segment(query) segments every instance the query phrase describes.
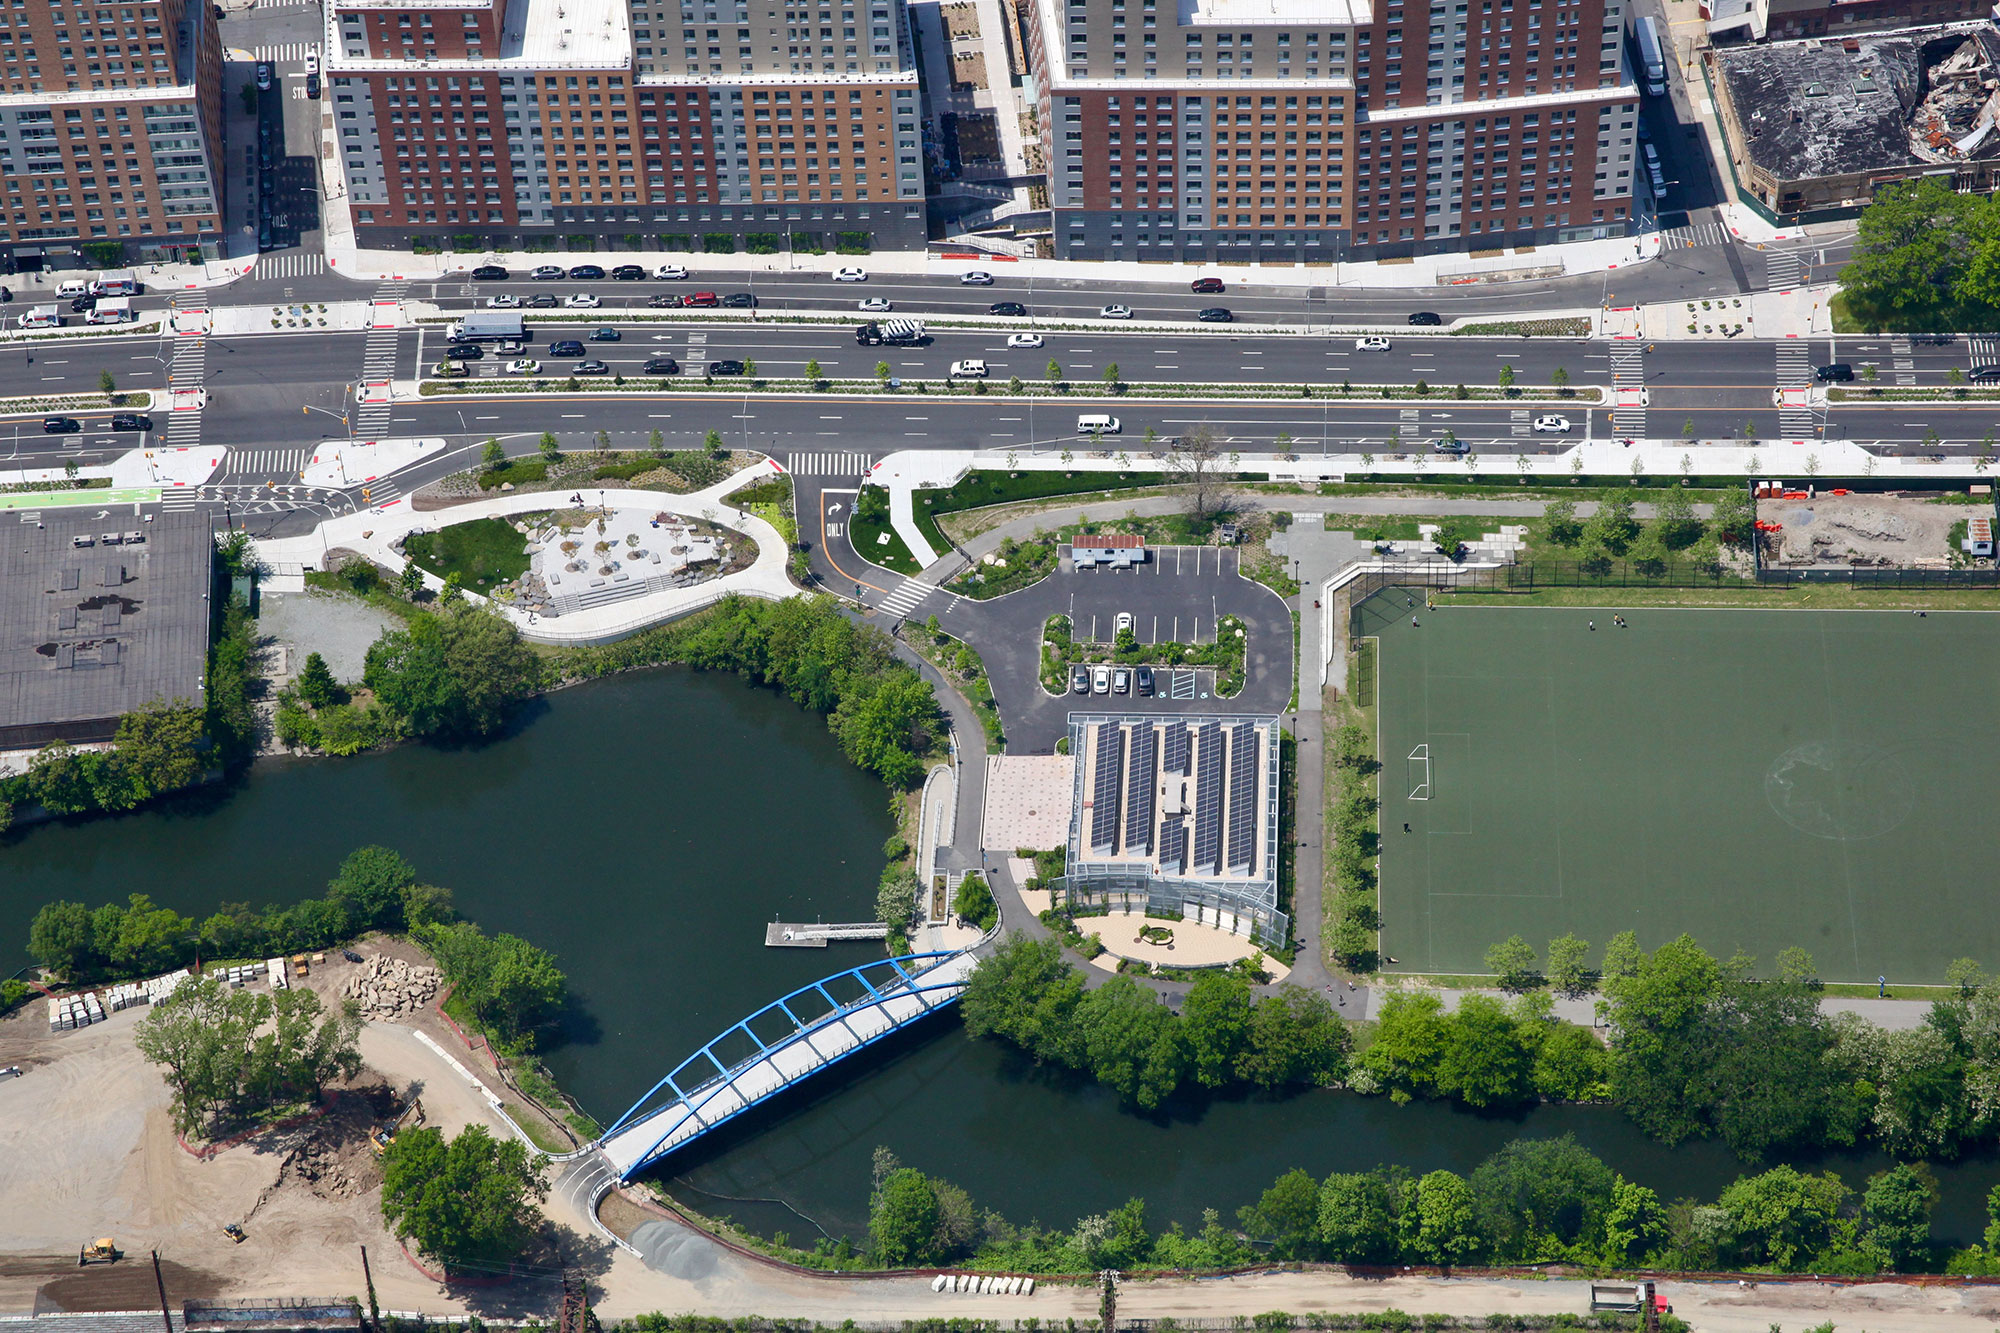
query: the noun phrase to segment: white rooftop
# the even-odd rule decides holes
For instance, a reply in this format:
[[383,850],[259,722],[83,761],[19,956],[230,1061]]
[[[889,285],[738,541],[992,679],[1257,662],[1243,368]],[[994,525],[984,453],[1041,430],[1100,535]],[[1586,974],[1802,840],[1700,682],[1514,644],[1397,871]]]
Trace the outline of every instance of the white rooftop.
[[479,70],[510,66],[543,69],[629,69],[632,56],[628,9],[624,0],[508,0],[498,52],[479,59],[408,59],[400,57],[363,58],[344,55],[337,8],[329,5],[326,21],[326,43],[328,72],[342,73],[439,70]]
[[1184,27],[1257,25],[1261,24],[1309,27],[1342,27],[1368,24],[1372,19],[1372,7],[1368,0],[1179,0],[1179,22]]

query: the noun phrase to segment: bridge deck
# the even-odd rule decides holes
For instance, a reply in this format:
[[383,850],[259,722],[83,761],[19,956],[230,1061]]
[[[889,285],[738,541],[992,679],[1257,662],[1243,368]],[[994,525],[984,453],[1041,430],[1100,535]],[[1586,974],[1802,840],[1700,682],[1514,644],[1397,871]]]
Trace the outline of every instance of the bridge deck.
[[955,1001],[977,962],[970,952],[952,957],[914,978],[920,984],[937,989],[895,992],[825,1016],[792,1037],[609,1136],[598,1146],[621,1179],[724,1121],[927,1012]]

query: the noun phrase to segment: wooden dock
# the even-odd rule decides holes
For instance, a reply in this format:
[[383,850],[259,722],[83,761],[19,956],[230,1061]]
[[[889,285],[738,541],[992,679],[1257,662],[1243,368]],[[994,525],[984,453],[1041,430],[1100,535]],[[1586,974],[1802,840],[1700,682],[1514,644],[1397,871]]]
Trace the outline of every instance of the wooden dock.
[[884,923],[796,923],[775,922],[767,924],[765,942],[766,947],[797,948],[825,948],[829,943],[887,938],[888,926]]

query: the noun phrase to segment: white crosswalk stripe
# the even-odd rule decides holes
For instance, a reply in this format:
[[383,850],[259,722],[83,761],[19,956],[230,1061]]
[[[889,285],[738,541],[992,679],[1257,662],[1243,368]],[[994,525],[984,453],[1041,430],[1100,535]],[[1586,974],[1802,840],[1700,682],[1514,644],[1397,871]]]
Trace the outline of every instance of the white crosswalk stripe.
[[285,279],[307,277],[326,272],[325,257],[319,253],[293,253],[264,255],[258,260],[253,277],[257,279]]
[[1661,232],[1663,247],[1667,249],[1682,249],[1729,244],[1730,238],[1726,228],[1720,222],[1710,221],[1690,224]]
[[253,58],[258,61],[271,62],[291,62],[302,61],[309,54],[317,53],[319,47],[318,43],[283,43],[270,45],[261,45],[253,47]]
[[253,9],[272,9],[294,7],[318,6],[319,0],[254,0]]
[[1890,338],[1894,380],[1897,385],[1915,386],[1917,379],[1912,340],[1908,335],[1897,335]]
[[1788,340],[1776,344],[1776,381],[1779,387],[1793,387],[1811,382],[1813,370],[1810,345],[1801,340]]
[[[396,372],[399,343],[398,330],[394,327],[370,328],[365,343],[361,378],[365,385],[380,385],[392,379]],[[380,439],[387,431],[394,406],[389,401],[356,403],[354,417],[354,433],[358,440]],[[372,296],[377,304],[402,300],[407,283],[383,283]]]
[[[199,388],[204,384],[207,337],[204,333],[176,337],[167,375],[168,389]],[[177,411],[170,406],[164,442],[167,449],[193,448],[201,443],[203,409],[199,406]],[[184,308],[200,308],[206,305],[205,298],[176,297],[176,306]],[[194,488],[186,488],[188,500],[182,507],[192,507]]]
[[1796,251],[1767,251],[1765,255],[1767,274],[1767,286],[1773,290],[1789,289],[1800,284],[1804,276],[1805,265],[1802,255]]
[[1986,367],[2000,365],[2000,335],[1988,334],[1972,334],[1967,337],[1970,368],[1975,370]]
[[1644,348],[1640,343],[1613,343],[1610,353],[1613,371],[1614,403],[1611,419],[1614,436],[1641,440],[1646,437],[1647,412],[1642,397],[1645,385]]
[[905,617],[938,589],[914,579],[906,579],[899,585],[879,604],[880,608],[898,617]]
[[1802,341],[1785,341],[1776,346],[1776,383],[1780,390],[1791,390],[1781,402],[1779,412],[1779,430],[1781,437],[1788,439],[1806,439],[1817,434],[1818,414],[1806,395],[1797,392],[1801,387],[1811,385],[1813,378],[1812,351],[1810,345]]
[[870,464],[868,454],[848,452],[807,452],[790,455],[788,461],[789,470],[797,475],[858,477],[866,473]]
[[165,489],[162,494],[162,507],[164,511],[173,512],[195,509],[202,498],[201,488],[190,486],[183,486]]
[[226,459],[223,471],[224,476],[254,475],[259,476],[294,476],[303,469],[312,452],[310,448],[301,447],[285,449],[232,449]]

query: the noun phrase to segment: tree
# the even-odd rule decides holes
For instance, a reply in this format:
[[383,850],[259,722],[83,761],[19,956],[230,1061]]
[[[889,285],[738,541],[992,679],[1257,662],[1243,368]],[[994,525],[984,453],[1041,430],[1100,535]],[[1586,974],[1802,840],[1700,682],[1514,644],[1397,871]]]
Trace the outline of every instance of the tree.
[[424,575],[422,569],[412,560],[407,560],[398,577],[398,584],[406,597],[414,598],[424,585]]
[[424,1254],[445,1265],[491,1266],[509,1263],[526,1249],[538,1224],[534,1205],[546,1198],[547,1186],[522,1143],[513,1138],[496,1142],[481,1125],[469,1125],[448,1143],[438,1128],[405,1129],[384,1151],[381,1207],[384,1220],[397,1235],[414,1242]]
[[1533,1050],[1526,1032],[1498,1001],[1487,995],[1467,993],[1447,1022],[1446,1038],[1433,1079],[1438,1090],[1477,1108],[1517,1104],[1528,1099],[1533,1092],[1532,1073]]
[[481,447],[481,460],[484,467],[490,470],[501,468],[507,463],[505,450],[496,437],[489,437]]
[[1916,1269],[1931,1253],[1931,1212],[1938,1195],[1936,1181],[1924,1166],[1903,1163],[1871,1177],[1862,1199],[1862,1217],[1870,1241],[1882,1252],[1888,1266],[1901,1272]]
[[1059,362],[1052,358],[1047,363],[1045,377],[1050,384],[1060,384],[1064,378],[1064,372]]
[[499,728],[512,708],[541,682],[541,664],[508,621],[488,609],[463,605],[440,613],[416,613],[403,629],[384,634],[368,651],[363,679],[410,735],[456,737],[486,735]]
[[705,433],[703,447],[712,458],[721,458],[727,451],[727,447],[721,433],[713,428]]
[[42,966],[58,977],[73,981],[87,977],[102,968],[105,960],[95,947],[91,911],[84,903],[59,900],[44,905],[37,913],[30,927],[29,954]]
[[1809,1256],[1825,1245],[1831,1225],[1852,1191],[1830,1170],[1814,1177],[1789,1166],[1779,1166],[1756,1176],[1741,1177],[1724,1191],[1717,1203],[1727,1214],[1735,1240],[1747,1262],[1771,1264],[1782,1270],[1792,1268],[1798,1259]]
[[1498,376],[1498,384],[1511,398],[1513,387],[1516,381],[1516,374],[1511,363],[1503,363]]
[[1447,1267],[1464,1262],[1480,1249],[1481,1238],[1477,1230],[1473,1193],[1465,1180],[1450,1171],[1437,1169],[1408,1187],[1402,1217],[1409,1247],[1420,1261]]
[[552,432],[544,431],[539,438],[538,443],[539,452],[547,462],[556,462],[561,456],[559,443],[556,437]]
[[157,795],[191,786],[199,781],[206,764],[203,714],[179,701],[168,703],[157,701],[122,717],[114,737],[115,761],[99,768],[104,777],[97,785],[98,802],[108,809],[125,809]]
[[1488,948],[1485,964],[1503,989],[1516,993],[1541,986],[1543,982],[1538,960],[1532,947],[1518,934]]
[[396,930],[404,927],[404,894],[418,880],[413,866],[398,853],[380,845],[366,845],[347,854],[328,884],[328,897],[340,904],[347,916],[350,931],[357,933],[375,929]]
[[997,1035],[1015,1044],[1039,1061],[1048,1061],[1076,1068],[1085,1068],[1086,1058],[1074,1017],[1084,994],[1081,976],[1064,961],[1061,940],[1053,938],[1038,940],[1014,934],[975,966],[959,1006],[969,1036]]
[[316,709],[339,701],[339,688],[324,658],[318,651],[308,653],[296,683],[300,697]]
[[930,686],[912,670],[905,668],[854,682],[828,721],[851,761],[875,773],[892,787],[903,788],[916,784],[924,772],[921,757],[942,725],[942,715]]
[[1561,1257],[1561,1250],[1544,1248],[1547,1241],[1596,1251],[1603,1243],[1605,1217],[1613,1198],[1615,1177],[1610,1168],[1567,1134],[1553,1139],[1515,1139],[1485,1161],[1472,1174],[1469,1183],[1476,1202],[1479,1229],[1495,1259],[1532,1262]]
[[1267,1089],[1289,1086],[1332,1087],[1344,1077],[1351,1038],[1348,1028],[1322,993],[1285,982],[1257,1001],[1252,1012],[1248,1043],[1237,1060],[1236,1075],[1243,1080]]
[[1585,961],[1590,946],[1571,932],[1549,942],[1547,950],[1547,979],[1553,988],[1568,998],[1581,998],[1595,986],[1596,977]]
[[1628,488],[1610,492],[1598,504],[1597,510],[1584,526],[1583,535],[1586,542],[1600,546],[1613,555],[1621,555],[1639,533],[1639,525],[1634,515],[1635,496]]
[[1666,1214],[1655,1191],[1648,1187],[1630,1182],[1619,1176],[1615,1181],[1610,1201],[1604,1215],[1604,1249],[1608,1260],[1615,1266],[1633,1262],[1641,1262],[1662,1243],[1667,1233]]
[[1122,388],[1118,363],[1114,362],[1106,365],[1102,373],[1102,381],[1115,392]]
[[1570,373],[1563,367],[1559,365],[1552,370],[1550,377],[1551,384],[1557,391],[1560,396],[1567,397],[1571,395],[1569,387],[1571,380]]
[[1220,468],[1220,452],[1215,434],[1207,425],[1198,425],[1171,441],[1163,459],[1166,470],[1177,478],[1182,488],[1188,517],[1198,524],[1210,524],[1227,506],[1224,478]]
[[1987,978],[1977,960],[1968,957],[1954,960],[1945,968],[1945,977],[1948,984],[1957,987],[1962,998],[1970,998],[1981,990],[1987,983]]
[[135,1046],[149,1062],[160,1066],[171,1092],[171,1114],[181,1134],[197,1134],[236,1099],[242,1086],[251,1033],[256,1029],[253,1002],[269,998],[242,991],[231,992],[213,977],[196,977],[183,982],[167,1000],[153,1007],[134,1030]]
[[920,887],[914,870],[903,866],[890,866],[885,868],[878,886],[876,917],[890,927],[891,932],[907,933],[918,921]]
[[1544,518],[1545,531],[1550,542],[1558,546],[1567,547],[1575,545],[1582,533],[1582,527],[1576,518],[1576,504],[1572,501],[1559,499],[1551,502],[1545,507]]
[[1189,1055],[1195,1080],[1204,1087],[1219,1088],[1234,1080],[1248,1042],[1253,1013],[1249,982],[1236,974],[1207,970],[1198,977],[1183,1002],[1181,1013],[1181,1035]]
[[874,372],[879,384],[886,387],[893,374],[893,370],[887,360],[878,361]]
[[649,432],[647,448],[650,456],[656,460],[664,459],[667,453],[663,431],[656,427]]
[[1396,1260],[1398,1247],[1395,1193],[1385,1172],[1330,1175],[1321,1188],[1319,1204],[1319,1238],[1327,1259],[1352,1264],[1386,1264]]
[[821,366],[816,358],[810,358],[804,369],[805,378],[816,387],[823,378]]
[[1452,1037],[1449,1020],[1444,1015],[1440,996],[1430,992],[1406,993],[1390,992],[1379,1015],[1375,1040],[1361,1055],[1359,1062],[1399,1104],[1431,1091],[1436,1085],[1439,1069]]
[[1090,1069],[1097,1078],[1141,1110],[1154,1110],[1179,1087],[1186,1070],[1186,1053],[1175,1019],[1152,991],[1139,987],[1129,975],[1120,974],[1099,989],[1086,993],[1077,1008],[1077,1023]]
[[1684,491],[1677,488],[1668,490],[1657,502],[1655,528],[1663,545],[1676,552],[1692,544],[1702,535],[1702,524],[1696,516],[1692,502]]
[[744,376],[755,379],[757,375],[757,366],[755,360],[746,358],[744,362]]
[[1320,1185],[1302,1169],[1295,1168],[1279,1178],[1262,1194],[1257,1202],[1240,1210],[1238,1219],[1253,1238],[1270,1241],[1272,1257],[1279,1259],[1301,1260],[1315,1258],[1319,1237]]
[[1599,1041],[1591,1029],[1573,1024],[1557,1023],[1544,1030],[1534,1056],[1532,1079],[1536,1092],[1551,1100],[1579,1102],[1603,1100],[1608,1094],[1607,1085],[1613,1061],[1611,1054]]
[[459,571],[454,570],[446,572],[438,597],[438,602],[441,607],[449,608],[462,604],[465,596]]
[[1992,212],[1988,201],[1956,194],[1944,180],[1928,179],[1896,183],[1878,190],[1858,221],[1854,252],[1838,277],[1858,316],[1876,327],[1919,328],[1987,327],[1962,321],[1979,316],[1953,308],[1960,305],[1992,306],[2000,292],[2000,272],[1987,224]]

